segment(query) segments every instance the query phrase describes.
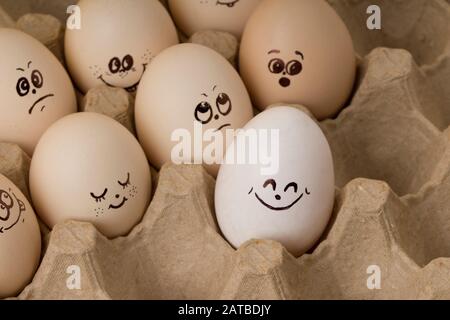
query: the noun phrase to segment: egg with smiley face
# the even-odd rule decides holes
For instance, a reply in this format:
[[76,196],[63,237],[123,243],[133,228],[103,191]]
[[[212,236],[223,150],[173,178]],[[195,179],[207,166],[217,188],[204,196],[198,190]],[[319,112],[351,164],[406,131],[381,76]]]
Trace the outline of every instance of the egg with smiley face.
[[65,55],[69,70],[79,89],[85,93],[90,89],[101,84],[113,87],[121,87],[132,93],[135,93],[143,73],[151,61],[159,52],[168,47],[178,43],[178,36],[175,26],[166,10],[158,0],[81,0],[78,4],[81,13],[80,28],[71,28],[66,31],[65,40]]
[[[251,102],[245,87],[237,72],[227,60],[214,51],[203,46],[192,44],[181,44],[167,49],[156,58],[145,73],[137,93],[135,114],[136,126],[139,139],[151,163],[159,168],[165,163],[169,162],[180,163],[203,163],[210,174],[215,176],[228,141],[226,135],[227,131],[240,128],[253,117],[253,112]],[[216,148],[210,162],[205,155],[209,144],[206,140],[207,132],[211,133],[211,139],[219,143],[222,148]],[[184,140],[186,148],[177,152],[180,140]],[[183,154],[180,162],[173,159],[178,153]]]
[[352,39],[347,27],[330,5],[325,0],[263,0],[248,21],[242,39],[240,51],[240,73],[247,86],[255,106],[262,110],[267,106],[276,103],[299,104],[305,105],[319,120],[334,116],[346,103],[352,91],[356,72],[356,59]]
[[0,298],[11,297],[16,295],[31,281],[39,263],[41,251],[41,236],[37,220],[32,207],[21,191],[8,179],[4,176],[0,174],[0,279]]
[[128,130],[115,120],[99,114],[83,112],[68,116],[58,121],[47,130],[40,141],[33,156],[30,169],[30,190],[37,213],[51,229],[55,224],[68,220],[77,220],[91,222],[106,236],[110,238],[126,235],[141,219],[150,201],[151,177],[149,166],[144,153],[136,139]]
[[77,111],[77,106],[75,94],[70,78],[56,57],[42,44],[27,34],[17,30],[0,28],[0,43],[4,44],[0,53],[0,96],[2,100],[0,104],[1,117],[0,122],[0,140],[17,144],[31,156],[36,144],[42,134],[53,122],[66,115]]
[[[215,198],[215,205],[218,222],[223,234],[234,247],[238,247],[248,240],[255,239],[268,239],[278,241],[293,255],[298,256],[309,250],[317,241],[326,227],[332,212],[334,201],[334,172],[332,155],[327,140],[319,127],[308,115],[292,107],[274,107],[262,112],[249,122],[243,129],[247,136],[257,137],[253,140],[240,140],[237,137],[227,150],[227,159],[221,167],[216,181]],[[236,150],[243,150],[251,154],[266,154],[271,156],[250,161],[251,157],[242,157],[249,160],[245,162],[238,162],[228,158],[229,153]],[[249,148],[236,147],[244,141]]]
[[206,30],[226,31],[240,38],[244,29],[246,22],[251,14],[262,0],[169,0],[168,4],[173,17],[178,26],[187,36],[191,36],[196,32]]

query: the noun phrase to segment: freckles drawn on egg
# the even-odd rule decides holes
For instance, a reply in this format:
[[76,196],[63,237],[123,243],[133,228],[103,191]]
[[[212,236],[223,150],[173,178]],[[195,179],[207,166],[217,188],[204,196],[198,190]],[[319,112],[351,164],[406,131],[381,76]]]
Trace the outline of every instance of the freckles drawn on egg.
[[94,210],[97,218],[100,215],[105,213],[105,211],[117,210],[123,207],[130,199],[134,198],[137,194],[137,187],[131,183],[130,177],[130,173],[128,173],[125,181],[118,180],[117,183],[120,188],[122,192],[113,194],[110,198],[107,204],[108,188],[105,188],[101,194],[97,195],[91,191],[90,195],[95,201],[99,206]]
[[[273,179],[269,179],[264,182],[263,187],[264,189],[271,186],[274,194],[275,202],[271,199],[264,199],[256,192],[254,193],[255,197],[261,204],[270,209],[276,211],[283,211],[288,210],[298,203],[303,197],[306,193],[307,196],[312,193],[306,187],[304,192],[298,195],[298,184],[295,182],[291,182],[286,185],[283,190],[283,196],[281,196],[279,192],[276,192],[277,188],[277,182]],[[284,197],[286,198],[295,199],[288,204],[282,200],[284,200],[283,197]],[[251,195],[254,189],[253,186],[248,194]]]
[[[231,113],[232,109],[232,103],[230,98],[228,94],[222,92],[218,94],[217,85],[215,85],[212,89],[211,95],[202,92],[201,96],[203,100],[196,107],[194,111],[194,119],[204,125],[208,124],[212,121],[217,122],[222,118],[220,117],[225,117]],[[232,125],[229,123],[223,123],[223,120],[222,123],[218,123],[215,132],[217,132]],[[211,104],[210,98],[214,100],[214,104],[218,112],[215,112]]]
[[[302,59],[302,61],[297,60],[296,58],[286,63],[279,57],[275,57],[270,60],[268,64],[268,68],[271,73],[277,75],[281,75],[281,78],[279,79],[279,83],[281,87],[286,88],[291,85],[291,77],[297,76],[301,73],[303,69],[303,65],[304,57],[303,53],[297,50],[293,53]],[[269,56],[277,55],[281,54],[281,50],[273,49],[268,52]]]
[[[34,97],[40,93],[43,89],[44,81],[42,73],[38,69],[33,69],[30,74],[29,70],[32,64],[32,60],[27,63],[27,68],[16,68],[22,75],[18,80],[16,84],[16,91],[19,96],[24,99],[30,94]],[[31,105],[28,110],[28,114],[31,115],[33,112],[36,106],[40,106],[40,112],[43,112],[48,105],[42,103],[49,98],[54,97],[55,94],[49,93],[41,96],[36,99]]]
[[136,92],[142,76],[146,70],[148,65],[154,56],[152,54],[148,49],[145,54],[141,58],[142,62],[139,71],[136,65],[135,60],[132,55],[128,54],[121,59],[118,57],[114,57],[109,60],[106,71],[102,68],[97,65],[92,66],[88,67],[92,70],[94,70],[93,75],[95,77],[106,85],[110,87],[117,87],[111,83],[114,80],[122,80],[127,78],[128,76],[137,72],[140,72],[139,79],[137,82],[131,85],[124,88],[127,91],[131,93]]
[[[4,190],[0,190],[0,234],[4,234],[6,231],[10,230],[19,223],[20,219],[21,221],[22,213],[27,209],[23,201],[17,198],[17,197],[9,187],[8,191]],[[26,222],[24,218],[22,218],[22,222]]]

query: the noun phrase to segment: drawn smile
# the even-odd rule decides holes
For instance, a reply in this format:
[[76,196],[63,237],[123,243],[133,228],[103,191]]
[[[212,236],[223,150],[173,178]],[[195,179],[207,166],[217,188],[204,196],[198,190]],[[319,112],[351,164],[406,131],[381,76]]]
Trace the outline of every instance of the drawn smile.
[[226,127],[230,127],[232,125],[230,124],[225,124],[221,126],[214,131],[217,132],[221,130]]
[[[140,78],[139,79],[136,83],[128,87],[123,88],[128,92],[132,93],[137,91],[137,88],[140,82],[140,79],[145,71],[146,71],[147,64],[143,64],[143,71]],[[106,85],[110,87],[117,87],[107,82],[103,77],[103,75],[101,75],[97,78],[100,80]]]
[[125,196],[122,201],[119,205],[114,205],[110,204],[109,207],[109,209],[118,209],[122,207],[128,200]]
[[[52,97],[54,97],[54,94],[49,94],[47,95],[46,95],[42,97],[35,101],[28,111],[29,115],[30,113],[31,115],[36,105],[46,99]],[[45,108],[46,106],[44,105],[41,109],[41,113]]]
[[236,0],[229,2],[225,2],[218,0],[216,4],[217,5],[222,5],[226,6],[230,8],[234,7],[236,3],[237,3],[241,0]]
[[255,197],[265,206],[270,209],[277,211],[282,211],[287,210],[294,206],[303,196],[303,192],[294,202],[293,201],[290,205],[282,207],[276,207],[269,204],[268,204],[259,197],[257,193],[255,193]]

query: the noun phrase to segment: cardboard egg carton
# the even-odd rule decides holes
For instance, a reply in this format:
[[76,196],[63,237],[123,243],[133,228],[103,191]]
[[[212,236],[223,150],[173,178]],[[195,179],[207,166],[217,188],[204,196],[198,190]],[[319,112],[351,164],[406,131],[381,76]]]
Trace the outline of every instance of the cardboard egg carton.
[[[251,240],[235,251],[221,236],[214,214],[214,181],[202,167],[165,165],[158,174],[153,170],[154,196],[142,221],[128,236],[110,240],[101,235],[91,224],[71,221],[56,226],[51,233],[42,226],[45,244],[41,264],[31,284],[19,295],[19,299],[356,299],[450,299],[450,154],[450,3],[443,0],[416,1],[406,0],[328,0],[350,28],[359,57],[358,77],[351,100],[337,118],[319,123],[328,138],[334,156],[337,188],[334,212],[326,232],[313,250],[296,259],[278,243],[266,240]],[[100,87],[91,91],[81,100],[80,109],[104,113],[116,119],[133,132],[133,98],[123,90]],[[8,176],[28,195],[27,182],[29,158],[16,146],[3,142],[0,146],[0,172]],[[23,7],[15,6],[16,1],[5,0],[7,12],[15,19],[31,11],[59,15],[62,1],[23,1]],[[213,32],[205,32],[187,40],[211,46],[232,61],[236,57],[237,47],[229,36]],[[382,11],[382,30],[366,30],[367,6],[378,4]],[[0,24],[8,19],[0,8]]]

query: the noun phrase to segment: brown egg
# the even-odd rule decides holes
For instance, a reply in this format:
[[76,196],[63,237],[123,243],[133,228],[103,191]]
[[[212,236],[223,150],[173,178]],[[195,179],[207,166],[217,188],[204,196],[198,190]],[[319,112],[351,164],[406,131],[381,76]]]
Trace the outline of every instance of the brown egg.
[[30,283],[39,264],[41,249],[41,238],[38,223],[32,207],[20,190],[9,180],[4,176],[0,174],[0,279],[0,298],[12,297],[18,294],[24,287]]
[[226,31],[240,38],[248,18],[262,0],[169,0],[169,6],[173,17],[177,25],[188,37],[198,31],[207,30]]
[[0,123],[0,140],[16,143],[31,156],[41,135],[53,122],[66,115],[77,111],[76,96],[70,78],[57,58],[42,44],[30,36],[18,30],[0,28],[0,41],[1,45],[0,56],[0,110],[1,114]]
[[[252,118],[253,114],[251,102],[246,89],[238,74],[228,61],[216,52],[203,46],[192,44],[181,44],[170,48],[161,53],[152,63],[144,75],[136,97],[135,119],[139,139],[151,163],[159,168],[166,162],[183,163],[203,163],[212,175],[216,175],[221,160],[227,144],[226,135],[228,130],[240,128]],[[212,147],[216,152],[207,152],[214,141],[222,145],[217,148]],[[206,137],[208,132],[214,136],[209,144]],[[184,152],[180,152],[180,143],[185,146]]]
[[65,39],[65,50],[66,60],[71,74],[80,90],[85,93],[90,89],[101,84],[124,88],[130,92],[135,92],[141,77],[147,66],[160,51],[179,42],[175,26],[166,10],[158,0],[135,0],[131,1],[117,0],[81,0],[78,4],[81,14],[81,22],[80,29],[67,29]]
[[251,16],[245,29],[242,40],[240,54],[240,72],[247,86],[254,103],[258,108],[263,109],[272,104],[277,103],[299,104],[306,105],[318,119],[323,119],[334,115],[343,107],[351,93],[355,77],[356,62],[352,40],[348,30],[343,22],[333,9],[323,0],[264,0]]
[[110,238],[125,235],[140,221],[150,201],[151,183],[151,173],[145,154],[134,136],[123,126],[111,118],[95,113],[82,112],[68,116],[58,121],[48,129],[39,142],[31,162],[30,175],[30,189],[35,209],[44,222],[52,229],[55,224],[68,220],[75,220],[91,222],[106,236]]

